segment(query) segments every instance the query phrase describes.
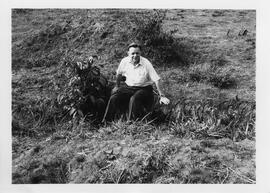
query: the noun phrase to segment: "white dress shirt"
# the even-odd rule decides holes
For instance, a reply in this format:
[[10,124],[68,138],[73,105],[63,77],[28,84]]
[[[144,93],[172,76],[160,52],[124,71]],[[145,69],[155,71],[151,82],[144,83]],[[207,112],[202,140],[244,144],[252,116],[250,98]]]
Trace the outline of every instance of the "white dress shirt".
[[131,58],[130,57],[126,57],[122,59],[118,67],[117,72],[116,70],[117,75],[120,74],[126,77],[126,81],[125,81],[128,86],[139,86],[143,87],[146,86],[151,85],[156,81],[160,79],[160,78],[150,62],[150,61],[145,58],[141,56],[140,55],[140,59],[139,63],[134,66],[131,62]]

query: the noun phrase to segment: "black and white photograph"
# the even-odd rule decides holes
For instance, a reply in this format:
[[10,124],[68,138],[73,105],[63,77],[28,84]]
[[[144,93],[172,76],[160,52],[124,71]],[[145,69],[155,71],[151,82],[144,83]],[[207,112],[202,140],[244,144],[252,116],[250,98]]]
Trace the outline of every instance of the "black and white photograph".
[[258,8],[227,8],[157,7],[148,8],[132,7],[123,8],[119,7],[104,8],[10,7],[10,110],[10,165],[10,185],[49,185],[78,184],[91,185],[98,184],[147,185],[162,184],[179,186],[200,184],[246,185],[255,186],[261,178],[258,174],[258,161],[257,152],[268,151],[258,149],[258,118],[258,96],[257,89],[262,87],[256,82],[262,78],[258,74],[258,27]]
[[26,184],[39,183],[171,183],[183,184],[196,183],[221,184],[227,183],[248,184],[256,183],[255,141],[256,127],[255,123],[256,117],[255,92],[256,10],[211,10],[179,9],[12,9],[12,183]]

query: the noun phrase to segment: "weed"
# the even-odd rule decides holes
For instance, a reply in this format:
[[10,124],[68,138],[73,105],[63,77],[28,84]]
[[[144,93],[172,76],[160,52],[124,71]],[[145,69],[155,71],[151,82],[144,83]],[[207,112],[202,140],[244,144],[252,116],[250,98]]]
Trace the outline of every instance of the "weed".
[[204,82],[209,83],[216,87],[220,89],[225,89],[236,88],[237,84],[237,80],[231,73],[230,69],[222,68],[218,66],[223,65],[224,60],[220,59],[217,59],[218,63],[214,63],[214,65],[202,64],[198,65],[194,65],[190,67],[188,72],[189,78],[190,81],[199,82]]
[[208,80],[209,82],[216,87],[221,88],[219,89],[223,89],[236,88],[237,84],[237,80],[229,74],[215,74],[208,78]]
[[172,124],[171,130],[173,134],[183,137],[183,136],[187,137],[198,138],[196,139],[207,137],[216,137],[220,138],[224,137],[228,137],[234,140],[241,140],[244,138],[254,138],[255,132],[254,133],[255,109],[255,104],[251,102],[243,101],[238,99],[218,102],[218,101],[207,100],[205,101],[193,101],[186,99],[177,102],[170,116],[170,120]]

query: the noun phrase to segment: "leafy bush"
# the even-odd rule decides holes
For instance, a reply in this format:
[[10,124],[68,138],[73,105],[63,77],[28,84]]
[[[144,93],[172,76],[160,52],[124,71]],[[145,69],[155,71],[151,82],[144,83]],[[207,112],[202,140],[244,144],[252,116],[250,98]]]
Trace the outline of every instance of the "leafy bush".
[[73,118],[77,117],[81,117],[89,115],[94,119],[101,119],[105,109],[105,106],[110,95],[110,86],[108,81],[105,76],[102,75],[98,66],[94,66],[93,63],[97,56],[89,57],[88,61],[76,62],[72,60],[65,61],[67,81],[62,92],[58,95],[57,100],[58,102],[65,112],[68,112]]

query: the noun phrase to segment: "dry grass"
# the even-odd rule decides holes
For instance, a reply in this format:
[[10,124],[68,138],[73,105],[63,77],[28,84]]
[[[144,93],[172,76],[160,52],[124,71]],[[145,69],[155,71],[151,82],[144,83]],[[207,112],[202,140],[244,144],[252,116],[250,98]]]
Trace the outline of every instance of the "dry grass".
[[230,138],[235,141],[236,140],[242,140],[246,138],[253,139],[255,138],[255,104],[247,101],[243,101],[236,99],[225,101],[204,100],[197,101],[185,99],[176,103],[172,111],[172,115],[170,115],[170,119],[173,124],[171,128],[174,133],[182,137],[195,138],[199,139],[212,137],[215,138],[223,138],[225,137]]
[[[47,10],[12,10],[12,108],[13,162],[12,179],[13,183],[255,183],[255,50],[256,46],[255,25],[255,11],[249,10],[125,10],[114,9],[109,10]],[[143,120],[129,123],[121,119],[106,125],[94,125],[91,118],[69,119],[57,102],[57,98],[65,89],[68,80],[62,67],[68,57],[80,62],[91,55],[98,55],[99,59],[97,63],[100,67],[102,72],[110,81],[114,81],[113,73],[121,58],[125,56],[125,46],[133,39],[139,39],[145,46],[144,54],[150,59],[163,79],[163,88],[166,94],[171,100],[170,106],[158,106],[159,111]],[[153,119],[159,115],[158,121]]]
[[[147,124],[139,123],[135,123],[131,125],[124,122],[114,123],[109,127],[96,131],[86,129],[88,133],[87,137],[77,137],[68,140],[64,138],[50,138],[29,150],[24,155],[14,159],[13,178],[13,183],[88,183],[194,183],[254,183],[255,179],[254,174],[254,170],[244,170],[247,165],[251,168],[254,168],[255,159],[253,142],[247,139],[236,143],[227,138],[218,139],[203,139],[199,140],[195,139],[191,140],[166,134],[166,129],[160,129],[160,132],[153,131],[149,137],[150,129]],[[149,131],[136,135],[131,130],[138,127]],[[115,126],[122,126],[111,131]],[[45,159],[45,155],[49,157]]]

